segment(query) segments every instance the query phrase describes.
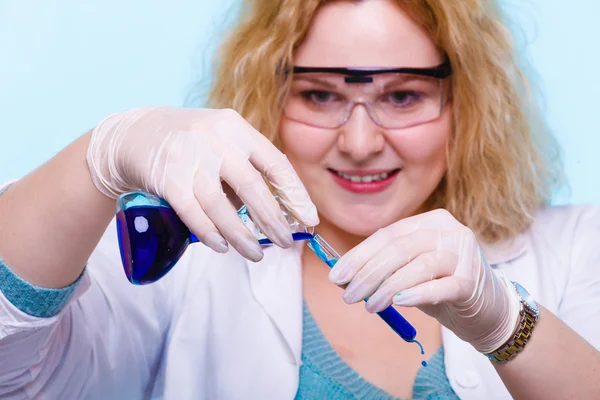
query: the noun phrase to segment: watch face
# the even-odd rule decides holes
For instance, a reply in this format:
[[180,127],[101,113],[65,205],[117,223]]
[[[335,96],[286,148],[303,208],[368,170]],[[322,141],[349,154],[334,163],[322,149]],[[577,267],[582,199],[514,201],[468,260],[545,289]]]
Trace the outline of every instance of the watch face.
[[517,292],[521,298],[536,314],[539,314],[539,308],[537,304],[531,295],[518,283],[517,282],[513,282],[514,285],[517,291]]

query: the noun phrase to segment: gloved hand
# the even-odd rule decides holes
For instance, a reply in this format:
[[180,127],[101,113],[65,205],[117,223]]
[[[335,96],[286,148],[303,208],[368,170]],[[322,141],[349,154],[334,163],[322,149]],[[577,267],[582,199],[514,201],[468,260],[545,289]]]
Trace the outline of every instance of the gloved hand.
[[344,293],[344,300],[348,303],[356,303],[370,296],[366,306],[369,312],[381,311],[393,303],[400,306],[416,306],[429,315],[433,317],[463,340],[470,343],[480,352],[488,353],[497,349],[510,339],[516,329],[520,306],[516,293],[502,274],[497,274],[486,262],[473,232],[458,222],[451,214],[444,210],[436,210],[402,220],[378,231],[344,255],[330,272],[330,280],[337,285],[349,284]]
[[87,155],[87,159],[92,178],[97,188],[108,197],[115,198],[128,191],[142,190],[166,199],[199,240],[216,251],[227,252],[227,240],[242,255],[256,262],[262,258],[262,250],[255,238],[244,225],[224,193],[221,180],[227,182],[246,205],[258,227],[276,244],[288,248],[292,243],[290,228],[263,177],[270,182],[283,204],[296,219],[308,226],[315,226],[319,222],[316,209],[304,187],[288,160],[270,141],[257,131],[234,110],[188,109],[164,107],[148,107],[111,115],[100,123],[93,131]]

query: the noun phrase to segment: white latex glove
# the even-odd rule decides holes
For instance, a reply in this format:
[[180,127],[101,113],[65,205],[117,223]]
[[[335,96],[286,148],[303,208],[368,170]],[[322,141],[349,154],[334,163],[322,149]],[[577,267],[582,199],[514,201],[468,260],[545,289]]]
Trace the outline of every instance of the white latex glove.
[[298,176],[283,153],[238,114],[231,110],[191,109],[164,107],[148,107],[111,115],[100,123],[93,132],[87,158],[92,178],[97,188],[108,197],[115,198],[128,191],[142,190],[156,195],[167,200],[190,230],[206,245],[219,252],[226,252],[228,248],[227,240],[242,255],[256,262],[262,258],[262,250],[257,241],[244,225],[223,191],[221,180],[227,182],[248,208],[255,223],[274,243],[282,247],[289,247],[292,243],[290,228],[263,177],[269,181],[292,216],[308,226],[316,226],[319,221],[316,209]]
[[349,284],[344,293],[344,300],[348,303],[355,303],[369,297],[366,307],[371,312],[381,311],[393,303],[400,306],[415,306],[436,319],[463,340],[470,343],[480,352],[488,353],[497,349],[510,339],[516,329],[520,306],[516,293],[504,276],[495,273],[485,260],[473,232],[458,222],[451,214],[444,210],[436,210],[402,220],[378,231],[341,258],[330,272],[330,280],[337,285]]

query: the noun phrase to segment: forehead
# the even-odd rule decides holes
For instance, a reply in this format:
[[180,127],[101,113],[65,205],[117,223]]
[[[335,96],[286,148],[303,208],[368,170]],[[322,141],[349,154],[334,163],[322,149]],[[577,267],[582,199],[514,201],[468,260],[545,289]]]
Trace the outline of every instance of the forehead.
[[294,65],[332,67],[399,67],[403,66],[418,67],[430,67],[443,62],[442,56],[425,31],[420,27],[400,8],[395,0],[364,0],[360,1],[340,0],[328,3],[319,9],[313,20],[305,40],[299,47],[294,58]]

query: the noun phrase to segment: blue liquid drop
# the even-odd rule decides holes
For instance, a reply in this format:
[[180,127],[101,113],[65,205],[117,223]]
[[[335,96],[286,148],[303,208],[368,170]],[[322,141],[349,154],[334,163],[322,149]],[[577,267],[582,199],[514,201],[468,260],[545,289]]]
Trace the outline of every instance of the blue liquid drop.
[[413,340],[408,341],[414,343],[415,343],[420,347],[421,353],[421,354],[425,354],[424,349],[420,342],[417,340],[413,339]]
[[[424,349],[420,342],[414,339],[409,342],[413,342],[415,343],[420,347],[421,353],[421,354],[425,354]],[[428,366],[426,361],[422,361],[421,364],[424,367]]]

